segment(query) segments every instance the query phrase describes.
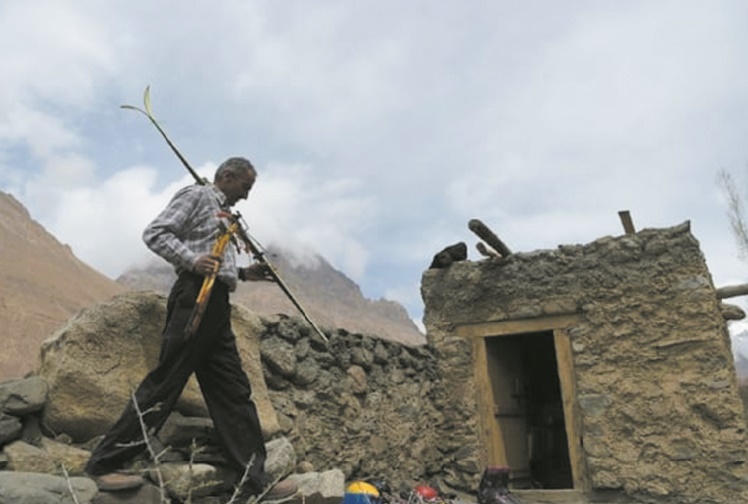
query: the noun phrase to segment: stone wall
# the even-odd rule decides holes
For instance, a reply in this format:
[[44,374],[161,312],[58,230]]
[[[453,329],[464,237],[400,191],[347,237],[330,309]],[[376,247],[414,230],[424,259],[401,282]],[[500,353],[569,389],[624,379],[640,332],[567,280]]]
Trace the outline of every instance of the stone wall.
[[[430,346],[410,346],[339,329],[324,328],[330,341],[324,343],[299,317],[261,317],[235,305],[232,320],[240,356],[251,382],[266,440],[287,439],[293,447],[298,472],[343,471],[346,480],[373,478],[388,482],[393,489],[412,489],[416,483],[427,482],[441,487],[445,468],[459,456],[462,441],[452,435],[442,413],[453,405],[444,395],[435,353]],[[75,447],[85,450],[117,419],[134,388],[157,360],[161,329],[165,315],[166,298],[154,292],[130,292],[82,310],[43,345],[37,374],[46,384],[43,412],[39,422],[46,437],[67,440]],[[176,410],[189,420],[208,415],[196,383],[189,383]],[[9,460],[8,447],[21,436],[20,424],[14,426],[11,434],[0,439]]]
[[460,401],[458,406],[445,411],[445,423],[462,426],[466,450],[460,457],[480,459],[472,344],[455,333],[458,326],[483,322],[517,320],[576,314],[580,320],[567,330],[571,343],[581,429],[581,442],[589,490],[617,491],[637,501],[687,504],[748,502],[748,482],[746,471],[746,428],[728,336],[712,281],[696,239],[691,235],[688,222],[672,228],[642,231],[633,235],[602,238],[586,245],[562,246],[555,250],[515,254],[507,258],[457,262],[445,269],[424,272],[422,289],[429,342],[440,355],[439,374],[447,377],[445,394]]
[[431,348],[426,346],[412,347],[365,335],[351,334],[341,329],[329,332],[329,342],[325,343],[317,336],[311,336],[307,325],[294,317],[266,321],[266,328],[262,335],[261,346],[265,378],[282,430],[296,448],[298,460],[317,470],[333,467],[341,469],[349,480],[371,478],[387,480],[394,488],[412,488],[414,482],[432,481],[440,483],[443,470],[459,451],[462,443],[444,434],[450,430],[443,420],[443,411],[450,408],[451,402],[445,398],[437,371],[437,361]]

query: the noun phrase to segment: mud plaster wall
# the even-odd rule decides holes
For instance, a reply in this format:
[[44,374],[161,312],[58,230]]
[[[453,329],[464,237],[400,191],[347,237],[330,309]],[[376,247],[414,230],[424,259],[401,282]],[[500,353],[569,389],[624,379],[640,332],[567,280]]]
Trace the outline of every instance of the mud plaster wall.
[[642,231],[634,235],[601,238],[587,245],[562,246],[555,250],[515,254],[506,259],[456,262],[447,269],[425,271],[422,280],[422,294],[425,304],[424,320],[430,342],[440,354],[440,373],[451,378],[446,383],[448,396],[460,399],[460,405],[444,412],[452,425],[461,425],[465,459],[479,459],[481,449],[476,422],[476,386],[473,375],[471,342],[456,335],[456,328],[462,324],[578,314],[580,321],[568,329],[572,350],[583,459],[589,490],[617,490],[641,502],[713,503],[748,502],[748,480],[746,476],[746,428],[727,331],[709,271],[688,222],[672,228]]

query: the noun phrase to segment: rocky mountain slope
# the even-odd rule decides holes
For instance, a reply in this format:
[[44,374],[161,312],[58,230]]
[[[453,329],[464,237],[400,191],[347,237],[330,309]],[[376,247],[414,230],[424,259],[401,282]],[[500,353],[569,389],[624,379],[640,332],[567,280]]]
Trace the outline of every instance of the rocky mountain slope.
[[[69,247],[61,243],[31,218],[24,206],[12,196],[0,191],[0,297],[0,336],[4,348],[0,355],[0,379],[21,376],[36,368],[40,344],[80,309],[130,289],[144,289],[162,292],[167,291],[174,276],[169,266],[161,260],[126,273],[117,282],[96,271],[77,258]],[[422,344],[425,339],[400,304],[384,300],[374,301],[365,299],[357,285],[319,257],[315,267],[295,266],[278,254],[273,260],[288,285],[298,297],[317,324],[323,327],[340,327],[351,331],[371,334],[409,344]],[[260,314],[284,313],[297,316],[297,311],[284,297],[281,291],[273,284],[246,283],[242,284],[232,300]]]
[[83,307],[108,298],[126,289],[122,286],[91,268],[76,257],[68,246],[61,244],[38,223],[31,218],[27,210],[11,195],[0,192],[0,289],[0,338],[3,344],[3,350],[0,354],[0,379],[20,376],[35,368],[41,342],[47,338],[64,322]]

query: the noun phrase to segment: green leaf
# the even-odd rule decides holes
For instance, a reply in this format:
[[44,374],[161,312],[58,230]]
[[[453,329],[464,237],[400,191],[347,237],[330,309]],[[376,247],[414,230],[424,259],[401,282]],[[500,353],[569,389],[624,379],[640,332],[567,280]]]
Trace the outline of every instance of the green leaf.
[[147,86],[144,93],[144,106],[147,114],[152,117],[153,116],[151,107],[150,90],[150,86]]

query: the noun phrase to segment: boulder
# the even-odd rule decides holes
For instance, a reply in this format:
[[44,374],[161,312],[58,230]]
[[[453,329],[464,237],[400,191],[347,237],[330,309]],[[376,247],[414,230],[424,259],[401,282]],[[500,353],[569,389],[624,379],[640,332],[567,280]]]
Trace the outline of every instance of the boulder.
[[23,427],[20,418],[13,416],[0,413],[0,447],[21,437]]
[[[159,466],[164,486],[169,495],[183,502],[192,498],[203,497],[227,491],[230,487],[231,473],[225,469],[207,464],[173,463],[166,463]],[[149,474],[149,478],[156,484],[160,484],[157,472],[154,468]]]
[[136,489],[113,492],[98,492],[93,499],[92,504],[163,504],[162,493],[158,487],[152,484],[147,483]]
[[345,495],[345,477],[343,472],[337,469],[325,471],[321,473],[313,472],[302,474],[294,474],[289,477],[299,486],[299,493],[288,504],[338,504],[344,500]]
[[8,469],[21,472],[48,473],[62,475],[66,471],[72,475],[83,475],[85,466],[90,456],[90,452],[44,438],[41,442],[41,447],[37,447],[20,440],[12,443],[4,447],[4,452],[8,460]]
[[190,446],[194,440],[205,442],[216,440],[214,425],[210,418],[200,417],[186,417],[177,412],[172,412],[158,433],[158,439],[162,442],[164,446],[173,447],[181,447]]
[[46,383],[38,377],[30,377],[25,379],[11,380],[0,383],[0,411],[10,414],[20,416],[35,412],[41,410],[44,406],[46,401],[47,387]]
[[[166,311],[166,297],[153,292],[140,291],[126,293],[84,309],[72,318],[42,345],[38,374],[48,385],[47,402],[43,419],[46,427],[54,432],[69,434],[76,442],[83,442],[103,433],[116,421],[134,390],[143,378],[157,363]],[[280,431],[276,414],[268,397],[260,359],[259,338],[263,327],[259,318],[248,310],[235,305],[232,312],[232,322],[244,368],[253,387],[253,398],[257,406],[266,438],[270,438]],[[176,409],[188,416],[209,416],[194,376],[188,384]]]
[[265,464],[265,470],[275,479],[281,479],[293,472],[297,464],[297,460],[293,445],[286,437],[280,437],[267,443],[266,444],[267,458]]
[[8,471],[9,472],[0,472],[0,502],[10,504],[22,503],[45,504],[90,504],[98,491],[95,483],[90,478],[76,477],[68,478],[46,474]]

